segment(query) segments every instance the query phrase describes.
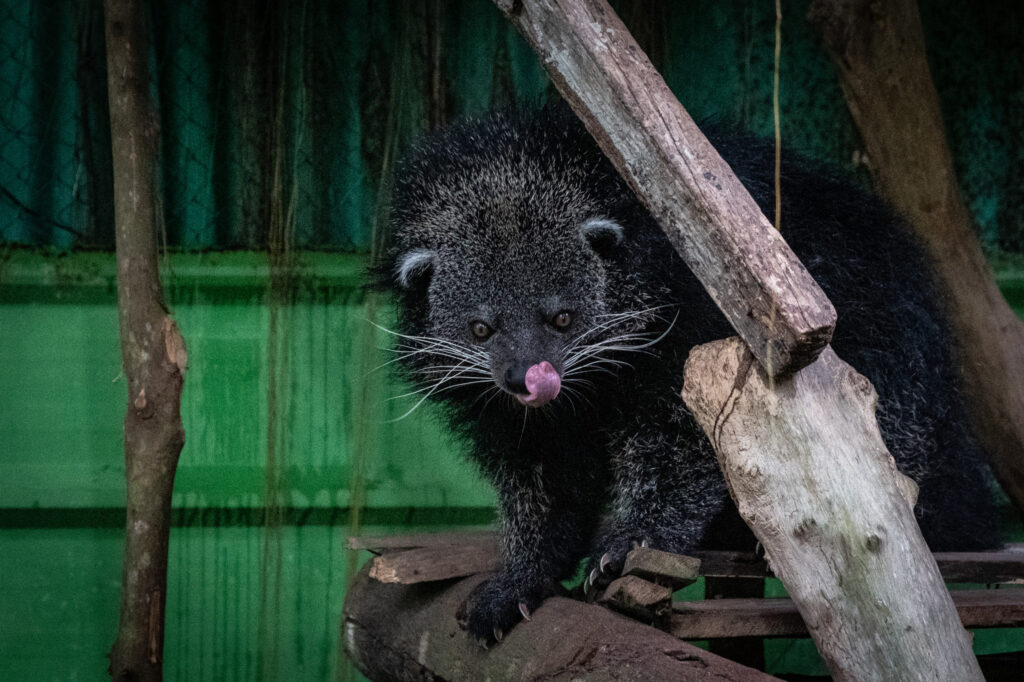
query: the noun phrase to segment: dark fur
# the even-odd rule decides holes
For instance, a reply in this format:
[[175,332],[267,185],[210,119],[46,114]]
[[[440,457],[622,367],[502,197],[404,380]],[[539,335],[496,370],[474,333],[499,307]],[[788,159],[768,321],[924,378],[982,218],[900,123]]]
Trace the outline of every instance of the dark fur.
[[[589,551],[592,565],[607,551],[615,573],[633,543],[646,539],[655,547],[683,553],[699,545],[735,546],[751,537],[740,529],[711,448],[679,397],[684,362],[692,346],[734,334],[650,217],[571,113],[561,107],[532,113],[506,112],[461,125],[423,141],[405,160],[397,174],[392,211],[393,244],[380,270],[398,301],[399,333],[450,341],[440,352],[403,355],[406,377],[436,387],[431,397],[445,401],[452,427],[470,441],[473,458],[498,490],[503,530],[503,569],[476,594],[469,616],[471,634],[486,639],[518,622],[520,602],[532,611]],[[949,335],[937,310],[925,260],[903,224],[876,199],[820,167],[786,153],[783,163],[783,235],[834,303],[840,316],[832,344],[838,355],[868,377],[878,391],[880,429],[899,467],[921,486],[917,515],[932,549],[990,548],[998,542],[984,465],[966,422],[949,349]],[[563,373],[568,342],[616,312],[652,310],[586,339],[592,341],[623,333],[645,333],[650,340],[671,327],[666,337],[643,353],[616,351],[604,355],[627,363],[564,378],[564,392],[548,406],[528,410],[502,388],[509,364],[549,361]],[[773,211],[772,148],[761,140],[710,133],[709,138],[771,219]],[[580,225],[596,216],[621,224],[624,237],[619,245],[610,231],[581,235]],[[483,344],[472,336],[470,322],[485,318],[498,332]],[[567,333],[554,329],[547,320],[561,309],[572,310],[575,319]],[[445,377],[437,365],[477,368]],[[423,348],[423,339],[406,341],[407,348]]]

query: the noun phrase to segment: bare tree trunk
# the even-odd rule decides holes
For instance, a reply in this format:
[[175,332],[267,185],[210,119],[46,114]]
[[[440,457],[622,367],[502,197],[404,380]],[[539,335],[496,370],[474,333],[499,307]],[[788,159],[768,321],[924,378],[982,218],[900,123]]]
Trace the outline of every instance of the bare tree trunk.
[[914,0],[815,0],[809,14],[837,68],[847,104],[865,144],[870,169],[882,194],[906,217],[927,246],[947,297],[950,315],[960,350],[964,376],[976,432],[991,452],[995,474],[1019,511],[1024,512],[1024,323],[1012,312],[996,285],[981,250],[957,184],[942,121],[938,98],[930,75],[919,14]]
[[118,276],[118,300],[123,369],[129,393],[124,428],[127,492],[127,515],[119,632],[110,654],[110,674],[114,680],[161,680],[170,506],[173,480],[184,437],[180,414],[180,399],[187,359],[184,341],[164,305],[157,263],[157,215],[159,203],[156,180],[159,125],[149,94],[148,52],[143,9],[136,0],[105,0],[105,15],[109,95],[114,179],[114,206]]
[[775,574],[783,581],[835,680],[981,680],[971,643],[912,513],[918,487],[898,471],[882,440],[874,416],[877,397],[870,383],[827,348],[815,363],[772,386],[740,339],[736,337],[695,347],[686,363],[683,397],[714,446],[737,508],[760,540]]

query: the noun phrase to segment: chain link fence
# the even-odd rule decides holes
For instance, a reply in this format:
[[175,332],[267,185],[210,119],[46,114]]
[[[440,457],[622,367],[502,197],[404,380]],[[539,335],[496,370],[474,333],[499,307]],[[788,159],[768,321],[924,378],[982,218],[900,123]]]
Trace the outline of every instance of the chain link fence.
[[[281,234],[292,247],[327,250],[371,250],[379,240],[380,191],[405,141],[421,130],[516,99],[535,100],[551,90],[533,54],[490,3],[479,0],[356,0],[275,2],[182,0],[147,2],[152,36],[152,91],[161,119],[164,243],[175,249],[263,249]],[[102,9],[100,0],[0,0],[0,244],[95,249],[113,249],[112,184]],[[1020,188],[1024,91],[1019,46],[1024,23],[1006,0],[978,13],[950,3],[922,3],[926,35],[961,184],[986,246],[1017,251],[1024,247],[1024,202]],[[621,0],[615,3],[694,116],[732,116],[757,132],[770,107],[771,7]],[[787,19],[783,59],[784,132],[813,154],[849,167],[856,142],[831,68],[803,20],[799,2],[784,2]]]
[[[264,3],[187,1],[149,4],[152,42],[152,93],[160,115],[164,243],[179,249],[265,248],[276,225],[294,247],[357,251],[370,246],[380,183],[390,150],[387,145],[390,73],[399,56],[373,53],[374,38],[393,30],[401,18],[394,12],[375,13],[368,2],[352,17],[340,3]],[[113,249],[112,182],[102,5],[96,1],[25,2],[0,1],[0,243],[61,248]]]
[[[98,51],[88,44],[94,33],[89,25],[92,8],[65,3],[4,2],[0,7],[0,238],[3,242],[61,247],[110,245],[113,235],[109,202],[110,191],[109,156],[109,131],[97,118],[96,85],[106,77],[102,41]],[[96,173],[97,154],[106,156],[106,174]]]

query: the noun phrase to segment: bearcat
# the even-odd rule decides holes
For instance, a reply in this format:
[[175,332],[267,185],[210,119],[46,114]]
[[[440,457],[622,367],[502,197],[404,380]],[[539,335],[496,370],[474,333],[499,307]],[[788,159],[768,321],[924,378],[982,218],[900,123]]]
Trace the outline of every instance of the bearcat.
[[[684,361],[693,346],[735,333],[654,221],[567,106],[513,108],[455,125],[418,142],[397,167],[390,210],[390,246],[375,269],[378,282],[393,292],[397,306],[396,348],[401,374],[420,387],[423,396],[442,403],[452,430],[468,442],[473,461],[496,488],[502,534],[502,568],[472,595],[462,624],[481,642],[494,641],[542,602],[589,555],[586,582],[604,581],[620,572],[626,553],[639,543],[681,554],[699,547],[753,548],[752,536],[739,521],[710,445],[680,397]],[[870,379],[877,391],[879,428],[899,468],[921,487],[915,515],[932,550],[989,548],[998,544],[989,470],[969,430],[946,325],[940,314],[928,264],[904,222],[876,198],[831,168],[785,153],[781,172],[783,236],[835,305],[839,316],[832,344],[838,355]],[[770,219],[774,213],[774,147],[741,132],[704,131]]]

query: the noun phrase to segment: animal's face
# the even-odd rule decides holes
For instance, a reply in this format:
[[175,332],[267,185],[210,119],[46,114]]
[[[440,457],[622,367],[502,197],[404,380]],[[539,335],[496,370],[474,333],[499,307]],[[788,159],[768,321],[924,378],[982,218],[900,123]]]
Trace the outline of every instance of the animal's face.
[[[466,390],[515,396],[523,404],[537,408],[592,384],[595,373],[620,366],[609,354],[651,340],[636,332],[648,311],[627,311],[620,291],[624,269],[614,266],[617,256],[627,253],[630,236],[616,217],[632,197],[578,122],[571,136],[558,132],[567,126],[548,126],[540,120],[526,133],[499,118],[460,128],[423,144],[407,159],[397,175],[392,211],[391,280],[399,291],[406,336],[399,346],[406,367],[416,372],[427,395],[445,397]],[[498,400],[499,404],[518,406],[515,400]]]
[[588,350],[607,325],[606,280],[605,264],[600,254],[622,239],[622,228],[610,220],[578,210],[553,216],[500,206],[468,212],[443,211],[444,234],[432,244],[408,250],[397,261],[398,280],[408,287],[424,287],[428,306],[424,335],[433,339],[433,351],[444,357],[427,368],[427,375],[454,383],[476,381],[484,389],[488,380],[499,390],[515,396],[524,406],[539,407],[557,398],[564,388],[572,392],[573,377],[588,367]]

